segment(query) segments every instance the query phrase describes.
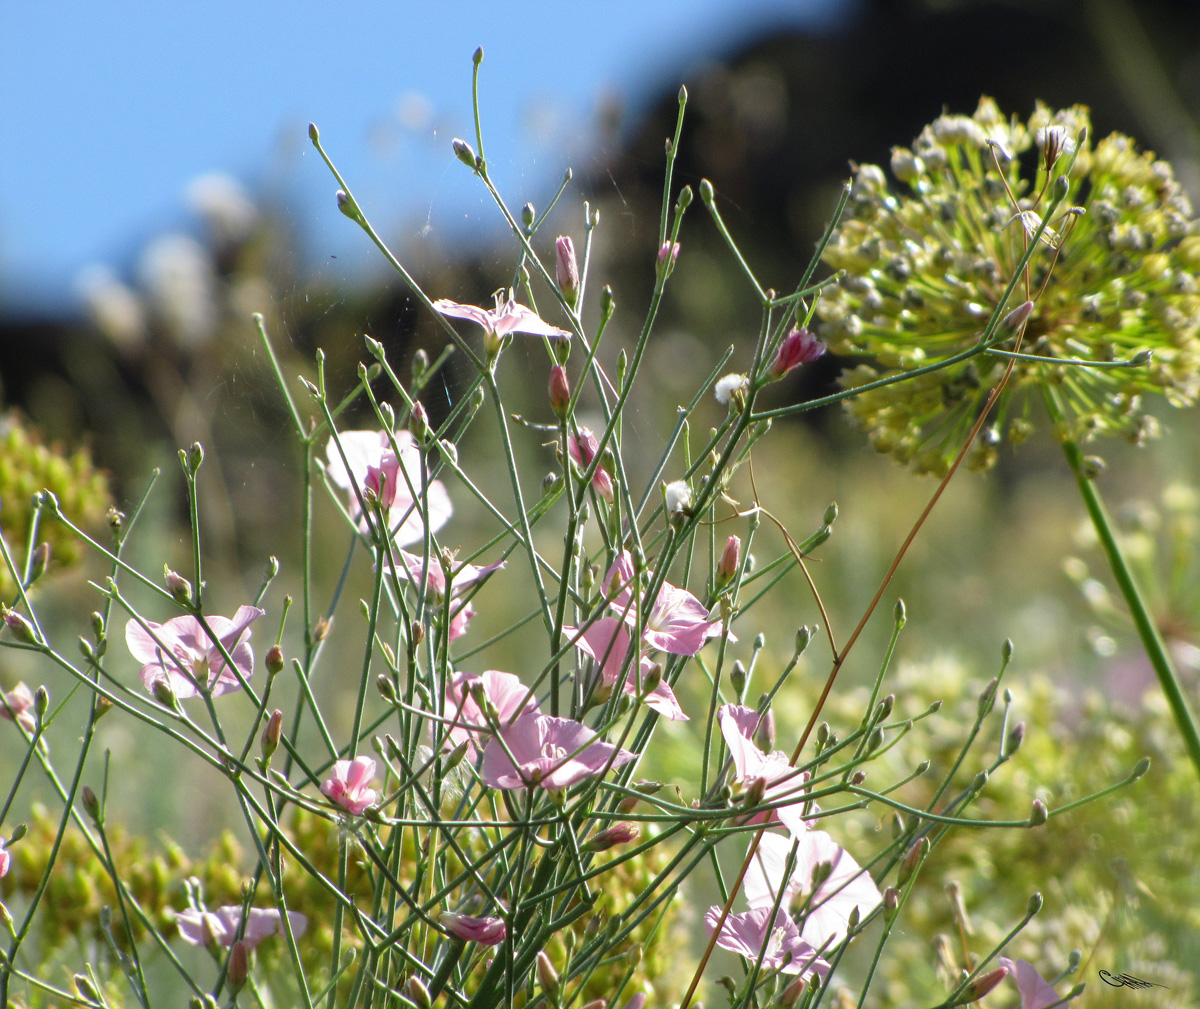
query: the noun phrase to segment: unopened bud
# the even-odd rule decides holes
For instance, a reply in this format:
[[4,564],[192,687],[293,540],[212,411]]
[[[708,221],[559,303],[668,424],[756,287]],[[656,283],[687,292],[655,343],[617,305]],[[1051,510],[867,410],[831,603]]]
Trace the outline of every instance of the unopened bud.
[[269,717],[261,738],[261,751],[264,759],[269,760],[279,746],[282,734],[283,711],[275,708]]
[[428,989],[422,981],[414,975],[408,978],[402,989],[404,995],[420,1009],[432,1009],[432,1000]]
[[668,277],[673,270],[680,251],[680,244],[669,239],[660,246],[657,256],[657,272],[662,279]]
[[82,788],[81,793],[81,800],[84,810],[95,823],[99,824],[101,820],[101,810],[99,801],[94,791],[90,786],[85,784]]
[[1027,904],[1026,914],[1031,917],[1039,913],[1043,905],[1043,898],[1040,892],[1035,892],[1030,898]]
[[230,949],[226,979],[230,994],[236,996],[244,986],[248,978],[249,972],[248,946],[244,940],[237,940]]
[[39,579],[46,571],[50,558],[51,551],[49,542],[44,541],[37,546],[33,554],[30,573],[30,584]]
[[522,222],[527,230],[531,228],[536,219],[536,210],[532,202],[527,202],[523,205],[521,214],[522,218]]
[[6,608],[2,609],[4,623],[12,634],[17,640],[27,644],[37,644],[38,640],[36,632],[31,622],[13,610]]
[[700,196],[706,204],[711,204],[715,195],[713,186],[710,180],[703,178],[699,185]]
[[1136,780],[1146,774],[1151,765],[1151,761],[1149,757],[1143,757],[1135,766],[1131,775],[1131,780]]
[[48,689],[45,685],[39,685],[34,694],[34,710],[39,722],[43,720],[48,710],[50,702],[50,695]]
[[265,658],[265,665],[269,675],[273,677],[283,670],[285,662],[282,648],[278,643],[270,647],[267,652]]
[[1021,720],[1009,733],[1006,740],[1005,755],[1010,756],[1019,749],[1024,739],[1026,732],[1026,723]]
[[93,724],[97,722],[113,708],[113,701],[106,696],[102,695],[98,695],[96,699],[93,720]]
[[190,605],[192,598],[192,586],[188,580],[167,566],[164,566],[164,579],[168,591],[175,600],[183,605]]
[[444,770],[449,771],[458,765],[464,758],[470,750],[472,743],[470,739],[464,739],[448,753],[444,759],[443,764]]
[[980,719],[985,716],[993,709],[998,682],[998,678],[993,677],[981,692],[978,703],[978,712]]
[[584,851],[593,852],[601,852],[618,845],[627,844],[637,839],[641,832],[639,827],[635,824],[627,822],[618,822],[612,826],[600,831],[587,841],[582,847]]
[[885,918],[889,919],[894,916],[899,907],[899,892],[895,886],[889,886],[885,888],[883,898]]
[[178,701],[175,693],[169,682],[165,676],[159,676],[154,680],[152,692],[156,700],[162,705],[172,710],[176,710],[178,706]]
[[1098,478],[1108,466],[1102,457],[1092,455],[1084,457],[1081,464],[1081,470],[1085,478],[1090,480]]
[[548,956],[544,951],[538,951],[536,959],[536,963],[538,978],[542,989],[550,1000],[555,1000],[559,987],[559,979],[558,974]]
[[719,561],[716,574],[716,583],[718,588],[722,587],[730,582],[737,573],[740,561],[741,542],[739,536],[733,535],[728,538]]
[[331,635],[333,628],[333,618],[320,617],[314,626],[313,635],[314,642],[321,642],[327,639]]
[[893,610],[893,618],[897,630],[901,629],[905,626],[907,618],[906,613],[906,607],[903,599],[897,599],[896,603]]
[[571,395],[570,388],[565,368],[560,364],[555,364],[550,371],[548,390],[550,403],[553,411],[560,419],[566,417],[569,406]]
[[858,769],[848,778],[848,783],[853,786],[858,786],[864,783],[868,776],[867,771],[862,769]]
[[757,748],[765,753],[769,753],[773,750],[776,736],[775,723],[773,710],[768,709],[760,717],[753,733],[753,739]]
[[89,977],[83,973],[76,973],[72,979],[77,992],[79,996],[93,1003],[104,1004],[101,1000],[99,992]]
[[1000,323],[1000,326],[1013,331],[1020,329],[1028,319],[1033,311],[1034,305],[1032,301],[1027,300],[1004,316]]
[[742,804],[745,808],[753,808],[757,806],[762,802],[765,795],[767,783],[765,778],[761,777],[757,777],[753,779],[743,795]]
[[735,660],[730,674],[731,684],[738,697],[743,697],[747,682],[747,676],[744,664],[739,660]]
[[384,701],[390,704],[394,704],[397,700],[394,686],[390,677],[385,673],[380,673],[377,678],[377,688]]
[[1046,804],[1040,799],[1035,798],[1032,803],[1031,811],[1028,823],[1030,827],[1035,827],[1043,825],[1046,822],[1048,815]]
[[568,304],[574,307],[577,301],[580,282],[580,276],[572,239],[568,236],[559,236],[556,241],[556,277],[559,288]]
[[998,967],[983,974],[974,979],[966,988],[961,998],[956,1004],[961,1005],[971,1003],[983,998],[993,990],[1008,974],[1006,967]]
[[989,777],[987,770],[980,770],[975,777],[972,783],[972,791],[980,793],[987,784]]
[[478,159],[473,149],[467,142],[460,139],[454,139],[452,143],[453,152],[458,159],[464,164],[472,169],[476,169],[478,164]]
[[902,861],[898,871],[897,882],[900,887],[904,886],[929,852],[930,844],[928,838],[923,836],[917,843],[911,846]]
[[795,655],[800,656],[807,648],[812,638],[812,632],[806,624],[796,631],[795,642]]

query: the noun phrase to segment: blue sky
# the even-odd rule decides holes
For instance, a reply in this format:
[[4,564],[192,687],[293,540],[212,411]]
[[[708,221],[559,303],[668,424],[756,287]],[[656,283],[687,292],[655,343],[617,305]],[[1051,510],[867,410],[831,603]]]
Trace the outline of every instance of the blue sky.
[[489,164],[518,203],[553,186],[566,165],[587,152],[599,96],[614,95],[633,113],[639,96],[678,82],[689,67],[772,24],[821,26],[844,12],[846,0],[644,0],[414,3],[401,2],[316,3],[310,0],[182,3],[43,0],[36,4],[7,4],[0,23],[0,312],[48,312],[74,300],[74,279],[88,263],[105,263],[124,273],[140,247],[153,235],[190,226],[184,194],[190,181],[212,170],[231,173],[257,192],[273,193],[304,234],[306,256],[318,260],[347,223],[332,210],[333,181],[307,143],[305,127],[312,119],[368,213],[384,227],[429,226],[451,235],[493,219],[469,173],[449,155],[452,136],[470,136],[470,53],[483,44],[482,106]]

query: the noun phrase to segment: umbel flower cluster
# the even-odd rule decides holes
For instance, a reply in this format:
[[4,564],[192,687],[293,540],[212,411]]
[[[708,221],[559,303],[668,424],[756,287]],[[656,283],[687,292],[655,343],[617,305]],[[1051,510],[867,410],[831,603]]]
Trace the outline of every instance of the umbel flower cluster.
[[1081,441],[1098,434],[1117,434],[1138,442],[1156,434],[1156,422],[1142,410],[1142,394],[1161,391],[1173,405],[1191,405],[1200,391],[1200,302],[1195,275],[1200,267],[1200,228],[1170,165],[1115,132],[1093,146],[1085,106],[1053,111],[1040,104],[1028,120],[1006,119],[991,98],[982,98],[973,116],[945,114],[926,127],[910,149],[894,148],[890,168],[906,192],[890,193],[883,170],[873,164],[859,167],[845,219],[823,256],[828,265],[847,274],[818,302],[822,338],[839,354],[870,359],[844,376],[851,387],[937,363],[975,348],[1032,240],[1038,243],[1005,311],[1034,302],[1018,346],[1019,323],[998,347],[1046,359],[1132,364],[1128,367],[1091,367],[983,353],[899,383],[864,392],[848,402],[853,415],[865,426],[875,447],[924,472],[943,473],[1010,363],[1013,373],[967,463],[978,470],[993,466],[1002,438],[1018,443],[1032,432],[1030,393],[1047,383],[1057,389],[1070,429],[1058,433]]

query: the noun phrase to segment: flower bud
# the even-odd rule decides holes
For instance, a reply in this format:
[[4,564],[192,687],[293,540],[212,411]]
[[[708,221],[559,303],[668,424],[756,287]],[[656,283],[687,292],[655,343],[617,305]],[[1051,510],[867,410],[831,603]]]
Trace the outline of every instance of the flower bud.
[[1146,774],[1151,765],[1151,761],[1149,757],[1143,757],[1135,766],[1131,775],[1131,780],[1136,780]]
[[1034,307],[1033,302],[1027,300],[1004,316],[1000,323],[1001,327],[1013,331],[1019,330],[1025,324],[1032,312]]
[[699,187],[701,198],[707,204],[711,204],[715,197],[714,188],[710,180],[706,178],[702,178]]
[[536,210],[533,202],[527,202],[523,205],[521,213],[522,222],[527,230],[532,227],[536,219]]
[[538,978],[543,991],[551,1001],[555,1000],[559,987],[559,979],[558,974],[548,956],[544,951],[538,951],[536,961]]
[[45,685],[39,685],[34,694],[34,710],[39,722],[43,720],[48,710],[50,702],[50,697],[48,689]]
[[1030,827],[1035,827],[1043,825],[1046,821],[1048,816],[1047,808],[1044,802],[1040,799],[1035,798],[1032,803],[1031,811],[1028,823]]
[[656,269],[660,278],[665,280],[673,270],[680,251],[680,243],[668,240],[660,246],[657,255],[657,262]]
[[191,604],[192,596],[192,587],[190,582],[185,578],[165,565],[164,570],[164,578],[167,590],[176,601],[186,606]]
[[627,822],[618,822],[612,826],[600,831],[591,837],[581,848],[586,852],[602,852],[618,845],[627,844],[637,839],[641,832],[639,827],[635,824]]
[[313,630],[313,638],[314,642],[321,642],[327,639],[333,631],[333,617],[328,618],[322,617],[317,620]]
[[961,998],[956,1004],[960,1005],[974,1002],[982,998],[992,991],[1008,974],[1007,968],[1001,966],[976,977],[966,988]]
[[98,721],[112,709],[113,703],[111,699],[103,695],[98,695],[96,698],[93,724]]
[[769,753],[773,750],[776,736],[774,715],[773,710],[769,709],[760,717],[754,730],[753,739],[756,747],[764,753]]
[[30,575],[29,584],[31,584],[39,579],[46,571],[50,558],[51,551],[49,542],[44,541],[38,545],[33,554]]
[[278,643],[268,649],[265,658],[265,664],[269,675],[272,677],[276,676],[284,667],[284,655],[281,647]]
[[815,338],[807,328],[793,328],[784,338],[767,374],[771,380],[779,380],[800,365],[816,360],[824,354],[827,348],[825,344]]
[[204,460],[204,451],[202,446],[199,442],[195,442],[187,451],[186,458],[186,464],[192,476],[195,475]]
[[492,916],[476,917],[448,912],[443,912],[439,917],[440,922],[450,934],[459,939],[494,946],[503,942],[507,934],[507,927],[503,918]]
[[567,375],[564,367],[560,364],[556,364],[551,368],[548,387],[550,404],[556,416],[560,418],[565,418],[569,407],[571,394]]
[[899,892],[895,886],[886,887],[883,895],[884,911],[885,919],[891,919],[895,914],[899,908]]
[[1021,721],[1010,731],[1006,739],[1005,752],[1005,756],[1010,756],[1016,752],[1020,747],[1026,734],[1026,726],[1025,722]]
[[226,977],[226,981],[231,995],[236,996],[244,986],[248,978],[249,972],[248,945],[244,940],[237,940],[230,949]]
[[993,709],[998,682],[998,678],[993,677],[985,687],[979,696],[978,707],[978,712],[980,719],[985,716]]
[[452,148],[455,155],[463,164],[473,169],[477,169],[478,165],[478,159],[473,149],[467,142],[460,139],[454,139],[452,143]]
[[177,710],[178,706],[178,701],[175,693],[168,680],[163,676],[159,676],[154,680],[152,692],[156,700],[162,705],[172,710]]
[[422,981],[414,975],[408,978],[402,989],[404,995],[420,1009],[432,1009],[432,1000],[428,989]]
[[1029,918],[1039,913],[1043,905],[1043,898],[1040,892],[1035,892],[1030,898],[1028,902],[1026,912]]
[[90,786],[85,784],[82,788],[81,793],[81,802],[85,811],[94,822],[99,824],[101,820],[101,810],[99,801],[94,791]]
[[106,1004],[101,1001],[100,994],[91,980],[85,973],[76,973],[72,979],[77,992],[80,997],[94,1004]]
[[904,886],[928,853],[930,846],[928,838],[923,836],[917,843],[911,846],[902,861],[898,871],[897,882],[899,886]]
[[261,738],[261,751],[264,759],[269,760],[278,747],[281,739],[282,729],[283,713],[281,709],[275,709],[269,717]]
[[744,692],[747,684],[747,674],[744,664],[739,660],[735,660],[730,673],[730,677],[731,683],[735,692],[738,697],[744,696]]
[[579,271],[572,239],[568,236],[561,236],[556,239],[556,277],[559,288],[568,304],[574,307],[577,301],[580,282]]
[[27,644],[37,644],[38,640],[36,632],[30,621],[13,610],[2,607],[3,620],[5,624],[16,639]]

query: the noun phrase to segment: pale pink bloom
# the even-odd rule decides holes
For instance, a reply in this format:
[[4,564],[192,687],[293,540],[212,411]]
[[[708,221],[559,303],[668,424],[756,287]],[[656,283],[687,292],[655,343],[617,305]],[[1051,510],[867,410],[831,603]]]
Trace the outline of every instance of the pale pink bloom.
[[[176,920],[182,938],[190,944],[205,946],[215,943],[228,949],[235,940],[242,917],[242,907],[237,905],[219,907],[215,912],[190,909],[177,913]],[[280,912],[276,909],[251,908],[242,939],[249,949],[253,949],[265,938],[274,934],[284,934]],[[293,936],[298,937],[303,934],[307,926],[307,918],[299,912],[287,912]]]
[[[610,616],[594,621],[574,642],[577,647],[600,665],[600,686],[595,695],[595,700],[604,701],[610,695],[627,661],[631,645],[631,639],[625,622]],[[688,720],[671,687],[661,679],[656,687],[644,696],[646,705],[670,720]],[[623,689],[625,693],[636,697],[639,693],[638,676],[631,666],[624,679]],[[645,655],[639,657],[639,670],[643,681],[654,665]],[[564,626],[563,633],[571,637],[578,633],[577,628]]]
[[[331,439],[327,446],[326,474],[333,483],[348,492],[348,510],[364,533],[370,529],[353,488],[361,494],[371,491],[379,499],[387,514],[392,540],[396,546],[404,546],[423,540],[425,530],[419,498],[422,492],[421,454],[413,435],[403,429],[393,435],[399,455],[393,450],[387,431],[345,431],[339,434],[344,460],[335,440]],[[444,525],[454,511],[446,489],[440,480],[429,480],[425,491],[430,532],[436,532]]]
[[481,674],[458,672],[453,674],[445,696],[444,715],[455,722],[447,735],[446,748],[454,748],[465,740],[472,740],[472,751],[476,744],[482,744],[492,733],[491,727],[475,699],[472,688],[478,686],[486,699],[495,710],[498,723],[503,726],[512,723],[520,714],[540,712],[539,705],[530,690],[513,674],[496,670],[488,670]]
[[[469,602],[457,600],[459,596],[469,588],[505,566],[505,560],[483,567],[465,563],[452,567],[450,572],[451,620],[449,630],[449,640],[453,641],[464,634],[475,613],[474,606]],[[446,574],[439,560],[431,556],[427,565],[423,565],[422,557],[400,550],[399,554],[402,565],[397,571],[415,584],[421,582],[423,566],[425,569],[425,584],[435,603],[440,604],[445,599],[447,586]]]
[[[803,939],[795,922],[781,908],[772,922],[770,905],[727,916],[716,944],[751,961],[758,961],[762,951],[761,967],[768,970],[777,969],[786,974],[814,973],[823,978],[828,975],[831,965],[816,955],[816,949]],[[714,932],[722,910],[721,906],[711,906],[705,919],[707,933],[711,937]]]
[[487,335],[501,338],[516,332],[545,337],[571,337],[570,332],[548,324],[529,308],[516,302],[509,291],[499,291],[495,296],[495,308],[490,310],[476,306],[458,303],[447,299],[441,299],[433,303],[433,308],[442,315],[469,320],[481,326]]
[[[696,655],[710,638],[720,636],[722,632],[722,621],[708,619],[708,612],[701,602],[689,592],[664,581],[657,596],[648,612],[643,613],[643,642],[650,647],[678,655]],[[613,604],[627,623],[636,625],[636,604],[628,587],[634,580],[632,557],[628,551],[623,551],[608,572],[604,584],[604,590],[607,596],[614,583],[621,587],[613,599]],[[728,640],[736,641],[731,633]]]
[[[585,470],[590,466],[598,451],[598,442],[592,431],[585,426],[579,425],[575,432],[569,432],[567,438],[568,452],[572,460]],[[602,464],[597,466],[592,479],[592,484],[596,492],[611,503],[614,498],[614,489],[611,477]]]
[[[126,643],[133,657],[144,664],[140,676],[145,687],[153,693],[156,681],[164,680],[179,699],[198,695],[197,685],[205,685],[214,697],[239,689],[241,685],[234,671],[227,666],[219,648],[213,642],[197,618],[185,615],[173,618],[161,624],[131,620],[126,624]],[[251,634],[248,625],[266,612],[254,606],[241,606],[232,617],[210,616],[206,618],[209,627],[231,658],[238,672],[248,681],[253,672],[254,657],[249,641]]]
[[11,854],[6,847],[3,839],[0,839],[0,878],[8,873],[11,866]]
[[330,777],[323,782],[320,787],[322,792],[353,815],[360,815],[367,807],[378,801],[379,793],[374,789],[369,787],[374,779],[376,767],[374,760],[364,756],[359,756],[351,760],[339,760],[334,763]]
[[[754,709],[741,705],[727,704],[718,709],[718,723],[734,764],[734,781],[748,787],[761,778],[765,783],[763,802],[780,803],[772,811],[755,815],[748,823],[780,822],[793,834],[801,834],[817,821],[805,818],[807,783],[811,775],[792,767],[786,754],[781,751],[763,752],[755,742],[756,735],[762,731],[762,718]],[[818,811],[814,804],[811,811]]]
[[506,924],[503,918],[492,916],[475,917],[444,911],[440,916],[440,922],[451,934],[463,940],[494,946],[503,942],[507,934]]
[[484,749],[480,773],[484,784],[494,788],[511,789],[539,786],[552,790],[567,788],[586,778],[635,759],[635,754],[600,740],[595,732],[575,720],[526,712],[501,734],[509,753],[494,736]]
[[34,701],[33,693],[23,681],[17,684],[12,690],[4,695],[6,705],[0,703],[0,717],[14,720],[30,733],[34,732],[36,728],[36,720],[33,709]]
[[[743,893],[752,908],[773,906],[782,887],[783,893],[781,908],[799,907],[810,894],[813,870],[821,863],[831,863],[832,871],[817,889],[805,911],[801,933],[804,939],[818,948],[846,934],[851,913],[857,906],[860,920],[882,902],[882,895],[868,873],[824,831],[808,831],[798,835],[786,836],[770,833],[763,834],[743,883]],[[797,847],[793,874],[785,880],[784,873],[793,843]]]
[[769,373],[772,379],[781,378],[801,364],[810,362],[822,356],[827,349],[824,343],[818,340],[805,328],[793,328],[782,341]]
[[1021,1000],[1021,1009],[1045,1009],[1060,1002],[1062,998],[1049,983],[1045,980],[1030,962],[1020,959],[1014,960],[1007,957],[1000,957],[999,962],[1016,981]]

